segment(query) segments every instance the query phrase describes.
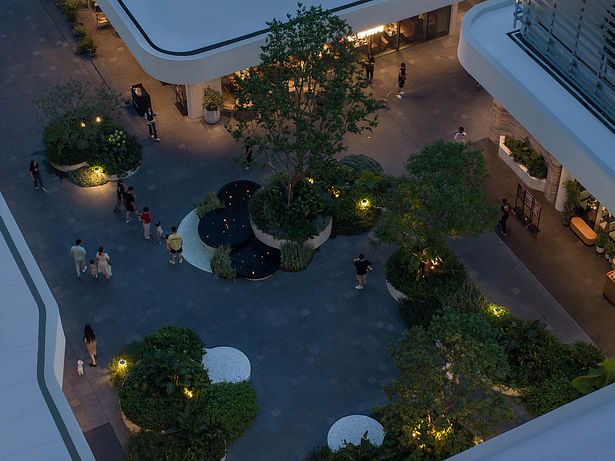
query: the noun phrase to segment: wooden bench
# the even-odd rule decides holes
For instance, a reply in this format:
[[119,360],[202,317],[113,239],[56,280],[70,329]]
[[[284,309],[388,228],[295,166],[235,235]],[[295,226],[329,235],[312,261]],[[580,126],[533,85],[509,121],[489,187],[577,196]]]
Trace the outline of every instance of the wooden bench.
[[570,227],[573,232],[579,237],[584,244],[589,245],[594,245],[597,237],[595,231],[590,228],[585,221],[579,217],[573,217],[571,220]]

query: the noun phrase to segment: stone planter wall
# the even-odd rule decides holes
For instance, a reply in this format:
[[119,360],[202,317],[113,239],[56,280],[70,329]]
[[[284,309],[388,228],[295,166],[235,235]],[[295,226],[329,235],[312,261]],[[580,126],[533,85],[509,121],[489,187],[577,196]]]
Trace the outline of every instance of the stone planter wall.
[[108,181],[117,181],[120,179],[125,179],[135,174],[141,168],[142,164],[136,168],[132,170],[127,171],[125,176],[120,177],[116,175],[108,175],[103,173],[103,174],[107,180]]
[[[255,223],[250,218],[250,222],[255,236],[258,240],[266,245],[280,250],[282,245],[289,242],[288,240],[278,239],[269,234],[262,231],[257,228]],[[332,218],[329,218],[328,223],[324,230],[317,235],[307,241],[307,243],[311,245],[313,249],[316,249],[326,242],[330,236],[332,228]]]
[[392,286],[390,282],[386,279],[386,286],[389,293],[395,301],[399,301],[405,299],[407,299],[407,296],[403,294],[403,293]]
[[530,188],[541,192],[545,191],[547,180],[545,179],[539,179],[534,177],[529,174],[527,168],[524,166],[515,162],[512,156],[510,149],[504,144],[505,136],[500,136],[499,143],[498,155],[507,165],[521,180],[524,184]]
[[131,432],[139,432],[141,431],[141,427],[137,425],[127,418],[123,411],[121,411],[121,415],[125,425]]
[[86,162],[82,162],[77,164],[69,165],[57,165],[51,162],[49,162],[52,167],[59,171],[64,172],[68,172],[76,170],[83,167],[89,166],[90,165]]

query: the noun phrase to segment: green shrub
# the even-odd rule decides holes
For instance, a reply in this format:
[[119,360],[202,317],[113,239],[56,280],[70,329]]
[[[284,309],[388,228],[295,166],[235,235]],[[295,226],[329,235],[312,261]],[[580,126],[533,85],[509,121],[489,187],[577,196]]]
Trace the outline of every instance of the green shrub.
[[457,292],[463,284],[467,277],[464,267],[450,250],[444,251],[441,256],[443,261],[435,267],[434,271],[421,272],[416,254],[412,251],[400,248],[391,254],[386,264],[385,275],[390,284],[409,298],[414,300],[443,299],[452,294]]
[[116,128],[101,133],[100,142],[93,154],[87,161],[89,163],[102,166],[107,174],[120,176],[124,176],[127,171],[134,170],[140,166],[142,162],[142,146],[134,136],[127,133],[122,129]]
[[369,171],[377,175],[382,176],[384,172],[383,168],[378,161],[368,156],[360,154],[352,154],[344,156],[341,160],[342,164],[350,167],[360,173],[365,170],[365,171]]
[[487,295],[477,283],[470,277],[466,276],[461,285],[458,289],[452,292],[446,293],[438,298],[442,305],[451,307],[459,311],[466,312],[472,312],[476,313],[483,312],[487,309],[489,305]]
[[314,448],[302,461],[335,461],[335,453],[326,445],[320,447]]
[[76,37],[80,39],[85,37],[87,35],[87,31],[83,25],[79,24],[75,24],[74,29],[73,27],[73,32]]
[[270,234],[279,239],[298,241],[305,241],[320,233],[326,226],[329,220],[322,216],[325,211],[326,196],[317,186],[306,181],[301,181],[294,187],[294,201],[288,206],[284,188],[274,179],[267,182],[264,187],[256,192],[250,202],[250,217],[260,230]]
[[213,192],[209,192],[198,202],[196,203],[196,207],[198,218],[202,219],[204,215],[211,211],[216,209],[223,208],[223,205],[217,196],[217,194]]
[[95,56],[97,48],[93,41],[92,37],[86,35],[86,36],[82,37],[78,43],[75,52],[78,54],[84,54],[88,55],[92,57]]
[[514,161],[526,167],[530,175],[538,179],[546,178],[547,174],[547,166],[543,157],[532,149],[528,138],[521,140],[507,136],[504,143],[510,150]]
[[124,451],[127,457],[128,461],[167,461],[167,455],[169,447],[169,440],[164,433],[153,431],[140,431],[131,433],[124,447]]
[[85,166],[73,171],[69,172],[68,175],[72,182],[82,187],[89,187],[100,186],[106,184],[107,180],[100,167],[89,167]]
[[[113,356],[110,368],[110,380],[117,388],[122,384],[127,374],[127,370],[143,357],[144,345],[142,341],[133,341],[121,349]],[[122,359],[125,363],[123,364],[119,364]]]
[[64,14],[67,20],[71,23],[75,23],[77,19],[77,12],[81,7],[81,2],[78,0],[73,1],[64,1],[61,6]]
[[163,326],[155,332],[144,337],[143,342],[143,348],[150,350],[173,350],[179,354],[187,357],[194,361],[201,362],[205,351],[205,345],[202,340],[193,330],[179,326]]
[[68,114],[64,117],[53,121],[45,128],[43,135],[43,139],[45,143],[47,159],[53,164],[60,165],[72,165],[84,162],[90,157],[95,143],[91,134],[79,130],[79,121],[72,114]]
[[353,194],[353,196],[347,197],[343,197],[333,200],[330,208],[333,221],[332,233],[335,235],[355,235],[369,231],[376,223],[381,213],[380,209],[372,205],[365,207],[360,206],[360,200],[353,197],[359,194]]
[[442,308],[442,304],[436,299],[411,299],[407,298],[398,301],[398,309],[406,327],[410,329],[414,326],[421,326],[425,328],[428,328],[433,316]]
[[227,443],[231,444],[249,427],[258,413],[257,395],[254,389],[249,383],[244,381],[239,383],[218,383],[211,386],[210,392],[205,411],[206,412],[208,425],[220,428],[225,436]]
[[228,245],[224,245],[215,249],[214,253],[211,259],[211,267],[214,274],[220,278],[229,279],[236,279],[236,272],[232,265],[232,261],[230,255],[232,248]]
[[293,272],[297,272],[306,268],[312,259],[314,251],[311,245],[306,242],[291,242],[293,241],[282,244],[280,251],[280,266],[282,270]]

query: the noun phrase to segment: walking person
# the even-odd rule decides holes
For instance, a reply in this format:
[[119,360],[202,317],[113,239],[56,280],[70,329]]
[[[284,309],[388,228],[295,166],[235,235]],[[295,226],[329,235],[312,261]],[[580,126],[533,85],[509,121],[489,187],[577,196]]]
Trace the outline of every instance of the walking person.
[[38,190],[39,188],[39,184],[43,192],[47,192],[43,184],[40,172],[40,169],[38,165],[37,161],[33,160],[30,163],[30,167],[29,169],[31,178],[32,178],[34,185],[35,189]]
[[371,84],[373,79],[375,64],[375,59],[373,55],[371,55],[366,58],[365,65],[364,63],[366,74],[366,78],[368,83]]
[[148,207],[144,207],[142,212],[139,218],[139,221],[142,222],[144,231],[144,236],[145,240],[150,240],[151,238],[150,228],[151,224],[151,215]]
[[117,182],[116,189],[116,203],[113,211],[118,214],[121,210],[121,206],[124,202],[126,193],[124,186],[123,180],[120,178]]
[[398,90],[397,95],[396,95],[398,99],[401,99],[404,94],[403,88],[406,80],[406,68],[405,63],[402,62],[398,73]]
[[99,247],[98,251],[96,255],[96,259],[98,267],[98,273],[102,273],[106,279],[106,280],[110,280],[112,275],[111,264],[111,260],[108,254],[105,252],[103,247]]
[[89,271],[92,278],[98,278],[98,273],[97,266],[94,259],[90,259],[89,264]]
[[71,247],[70,253],[74,260],[76,272],[77,274],[77,278],[80,279],[80,273],[86,271],[86,255],[87,253],[85,249],[82,245],[81,239],[77,239],[74,246]]
[[502,233],[502,235],[507,236],[509,235],[507,231],[506,222],[510,216],[512,210],[509,204],[508,203],[506,198],[503,198],[501,204],[502,202],[501,209],[503,214],[500,218],[500,222]]
[[130,213],[133,212],[138,219],[139,215],[138,210],[135,203],[136,197],[133,186],[129,186],[125,194],[126,219],[126,223],[131,222]]
[[245,145],[245,150],[244,155],[245,163],[244,161],[245,166],[244,168],[248,171],[251,167],[253,156],[252,148],[249,143],[250,142],[250,138],[249,136],[246,140]]
[[458,132],[455,133],[454,137],[454,141],[461,144],[465,145],[466,141],[467,134],[466,133],[463,126],[460,126]]
[[367,259],[366,261],[364,254],[360,253],[358,258],[352,259],[356,269],[356,275],[358,283],[355,287],[357,290],[361,290],[365,287],[367,278],[367,272],[372,269],[371,264]]
[[178,254],[178,260],[181,265],[182,261],[183,263],[182,250],[183,239],[181,235],[177,234],[177,229],[174,225],[171,229],[171,234],[167,238],[167,246],[170,250],[171,258],[169,261],[170,264],[175,264],[175,255]]
[[84,335],[83,340],[86,346],[88,353],[90,357],[90,362],[89,366],[93,367],[97,366],[96,362],[97,354],[96,345],[97,347],[97,340],[94,332],[90,324],[86,324],[84,328]]
[[156,142],[160,142],[160,138],[158,137],[157,132],[155,117],[158,114],[151,109],[149,106],[144,115],[146,122],[148,126],[149,132],[150,137],[155,139]]
[[157,242],[159,244],[161,244],[161,240],[163,235],[163,230],[161,226],[161,222],[159,220],[156,224]]

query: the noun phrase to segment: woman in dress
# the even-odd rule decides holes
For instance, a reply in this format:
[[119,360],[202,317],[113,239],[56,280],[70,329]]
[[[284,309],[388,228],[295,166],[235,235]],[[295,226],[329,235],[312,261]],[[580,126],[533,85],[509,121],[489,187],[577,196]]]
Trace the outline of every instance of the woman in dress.
[[96,360],[96,348],[97,342],[96,337],[92,328],[90,324],[86,324],[84,328],[84,337],[83,339],[89,354],[91,362],[89,366],[93,367],[97,367]]
[[100,247],[96,255],[96,257],[98,268],[98,272],[103,274],[106,279],[110,280],[112,274],[109,254],[105,253],[103,247]]

